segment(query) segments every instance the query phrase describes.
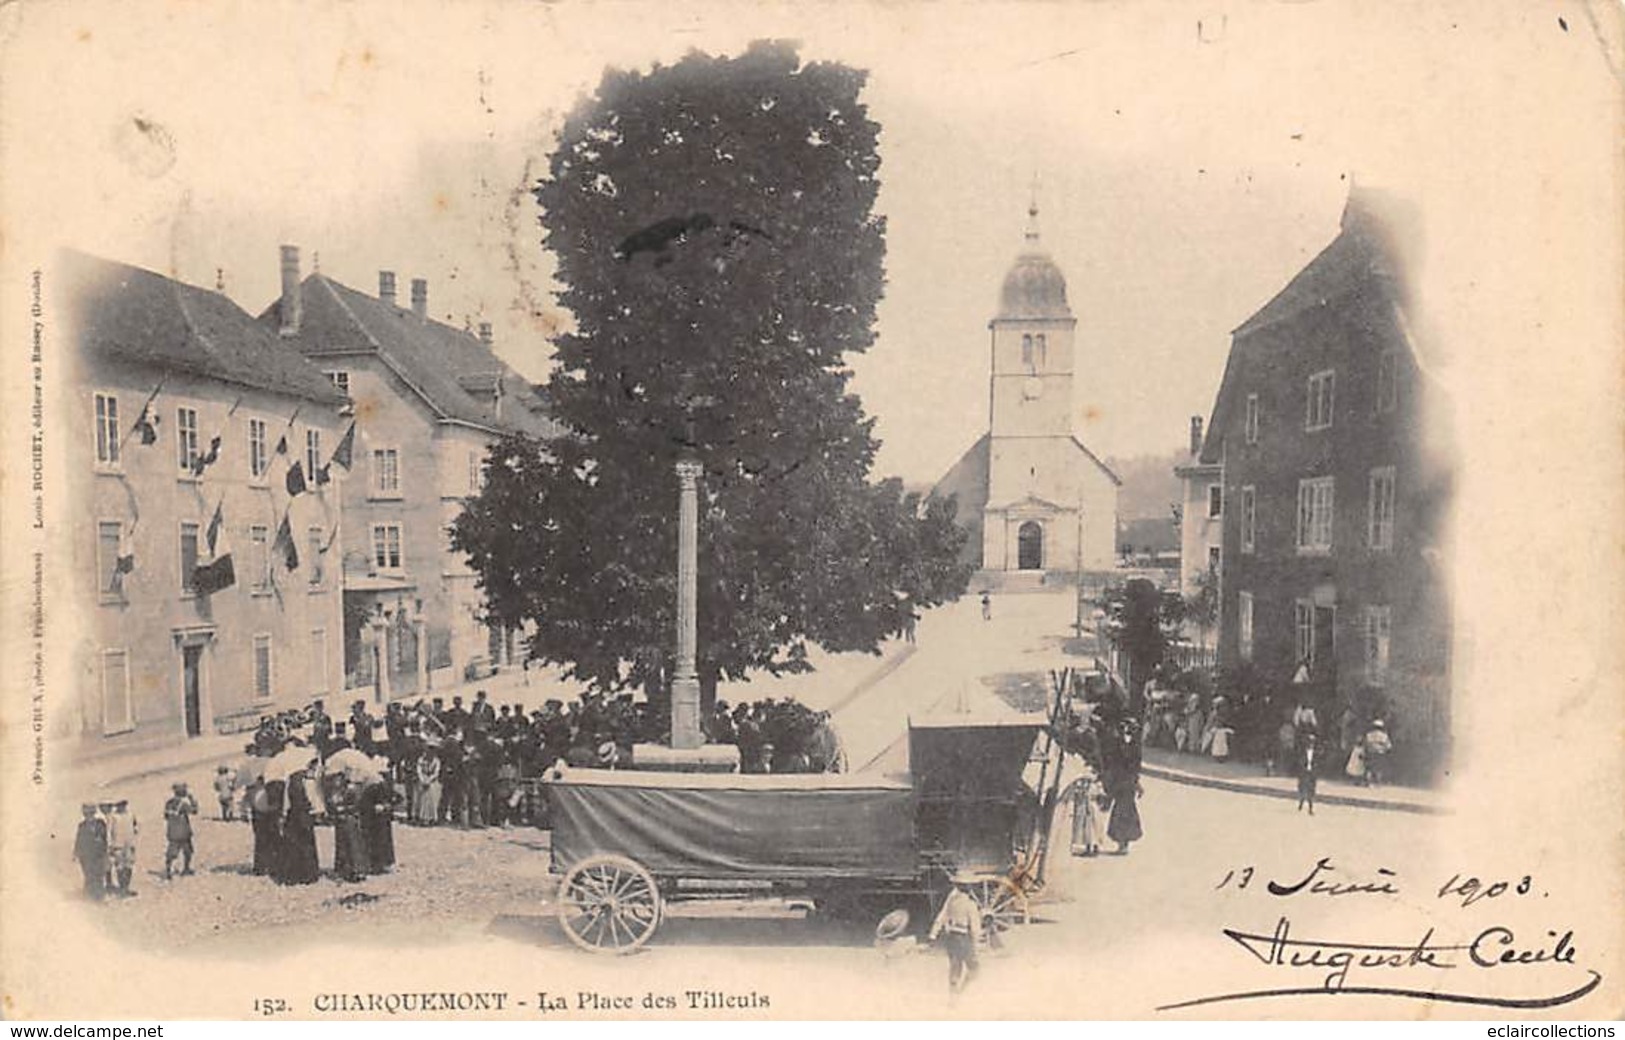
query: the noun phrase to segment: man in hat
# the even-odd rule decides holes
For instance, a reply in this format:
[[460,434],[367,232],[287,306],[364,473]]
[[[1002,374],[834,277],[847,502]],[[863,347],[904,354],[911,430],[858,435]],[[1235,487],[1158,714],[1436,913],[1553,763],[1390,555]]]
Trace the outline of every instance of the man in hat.
[[949,992],[959,992],[978,968],[976,951],[982,935],[981,908],[970,891],[973,879],[962,873],[956,873],[951,879],[953,887],[929,931],[927,938],[930,943],[936,941],[939,935],[943,936],[949,963]]
[[470,721],[473,728],[477,731],[483,733],[489,733],[495,728],[496,720],[496,712],[488,700],[488,696],[485,690],[481,689],[476,691],[475,700],[470,713]]
[[177,782],[172,785],[172,795],[165,804],[164,813],[166,824],[166,845],[164,877],[167,881],[173,877],[173,863],[178,855],[182,858],[182,875],[193,875],[192,860],[194,852],[191,816],[199,812],[198,804],[188,790],[186,782]]
[[122,896],[131,896],[136,894],[130,887],[134,867],[138,826],[136,818],[130,814],[128,800],[122,799],[114,803],[110,813],[106,815],[106,822],[111,870],[118,893]]
[[99,901],[103,898],[106,886],[108,855],[107,828],[94,803],[83,803],[82,808],[82,818],[77,827],[73,852],[73,858],[79,863],[83,876],[84,893],[92,899]]
[[349,723],[352,745],[358,750],[370,757],[376,753],[373,737],[373,720],[366,710],[366,701],[357,699],[353,704]]

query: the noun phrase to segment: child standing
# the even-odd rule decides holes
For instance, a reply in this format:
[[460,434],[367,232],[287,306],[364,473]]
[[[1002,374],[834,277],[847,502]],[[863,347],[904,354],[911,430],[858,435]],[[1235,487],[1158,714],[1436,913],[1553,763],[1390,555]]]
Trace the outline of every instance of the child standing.
[[178,782],[172,785],[172,795],[167,801],[164,808],[167,844],[165,857],[164,878],[168,881],[172,876],[173,863],[177,856],[182,857],[183,863],[182,875],[192,875],[193,833],[190,817],[198,812],[197,800],[189,793],[186,782]]
[[1300,734],[1297,756],[1297,768],[1298,812],[1307,806],[1309,815],[1314,815],[1314,803],[1317,790],[1320,748],[1319,750],[1317,734],[1311,729]]
[[236,776],[228,765],[223,764],[218,767],[214,782],[214,786],[219,806],[219,819],[223,821],[231,821],[235,819]]

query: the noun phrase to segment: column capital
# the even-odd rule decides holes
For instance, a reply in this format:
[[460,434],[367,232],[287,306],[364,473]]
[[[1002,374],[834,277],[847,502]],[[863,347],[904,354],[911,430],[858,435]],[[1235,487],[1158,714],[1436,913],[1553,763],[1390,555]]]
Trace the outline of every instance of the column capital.
[[686,490],[696,488],[698,480],[704,469],[698,461],[688,458],[678,459],[675,465],[675,470],[682,488]]

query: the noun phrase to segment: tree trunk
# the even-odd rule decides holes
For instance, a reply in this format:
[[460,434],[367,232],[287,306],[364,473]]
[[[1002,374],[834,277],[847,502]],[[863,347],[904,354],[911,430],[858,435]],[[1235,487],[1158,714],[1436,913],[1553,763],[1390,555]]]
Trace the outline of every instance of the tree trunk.
[[720,669],[712,664],[702,662],[698,668],[700,688],[700,708],[702,721],[709,718],[713,712],[718,698],[718,690],[720,682]]

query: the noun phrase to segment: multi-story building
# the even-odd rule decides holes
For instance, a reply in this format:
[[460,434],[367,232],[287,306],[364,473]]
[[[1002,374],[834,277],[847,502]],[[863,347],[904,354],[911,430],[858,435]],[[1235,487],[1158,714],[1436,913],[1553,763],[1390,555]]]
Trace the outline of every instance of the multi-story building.
[[479,491],[488,447],[509,431],[545,436],[555,431],[532,387],[493,353],[489,323],[481,323],[477,335],[429,318],[426,280],[413,280],[410,308],[397,305],[395,273],[381,271],[377,296],[357,291],[317,272],[301,280],[297,248],[285,246],[282,257],[282,295],[259,316],[265,329],[305,355],[353,407],[353,469],[338,476],[345,518],[341,538],[345,617],[343,645],[347,683],[386,697],[462,678],[515,659],[514,632],[484,623],[484,601],[466,557],[451,549],[448,530],[467,497]]
[[82,694],[75,727],[96,749],[196,737],[251,724],[263,713],[337,691],[343,678],[339,553],[330,550],[340,522],[337,495],[314,476],[339,441],[343,397],[293,349],[222,295],[122,264],[70,252],[62,257],[60,281],[76,347],[73,389],[84,421],[61,424],[72,438],[68,479],[73,502],[85,504],[71,539],[76,602],[83,604],[74,664]]
[[[1236,332],[1197,466],[1222,466],[1222,489],[1214,508],[1222,512],[1220,667],[1241,668],[1266,687],[1313,701],[1330,736],[1340,736],[1340,724],[1382,717],[1396,739],[1395,767],[1421,779],[1443,767],[1450,738],[1450,614],[1444,558],[1453,454],[1441,394],[1409,332],[1405,283],[1393,234],[1395,206],[1379,196],[1357,193],[1350,197],[1339,236]],[[1303,665],[1309,682],[1291,685]]]

